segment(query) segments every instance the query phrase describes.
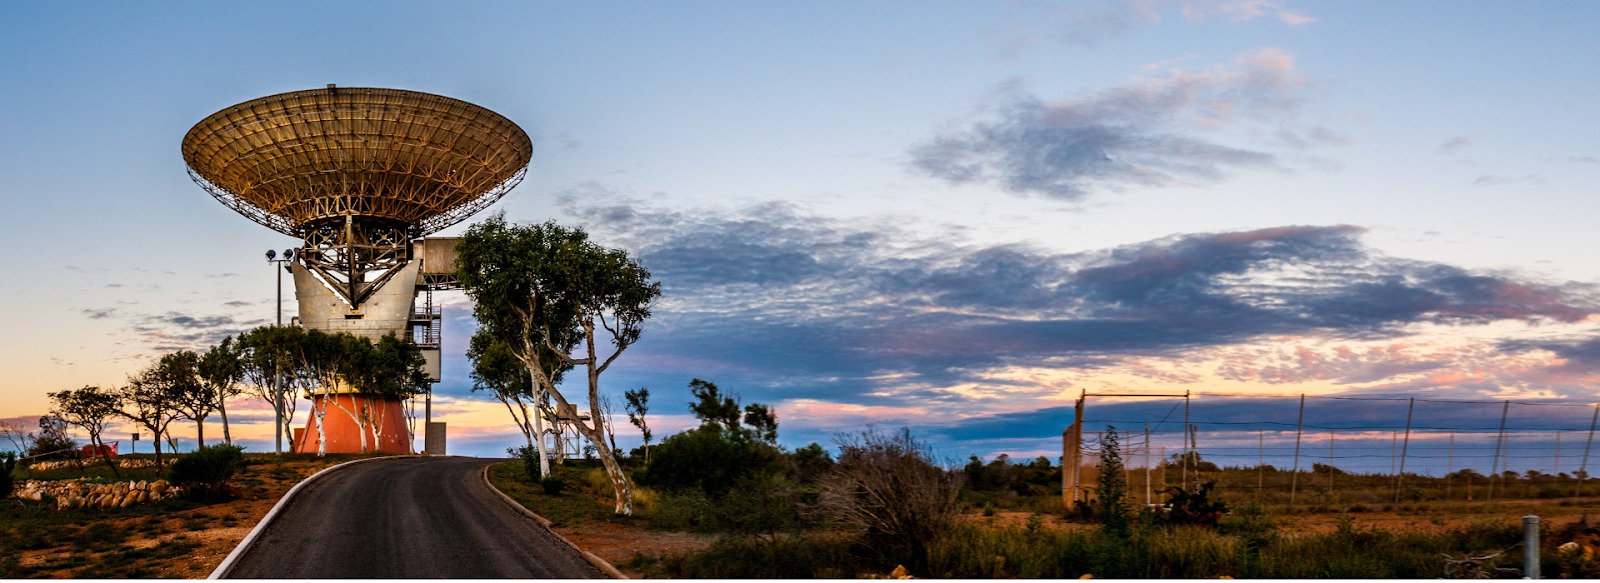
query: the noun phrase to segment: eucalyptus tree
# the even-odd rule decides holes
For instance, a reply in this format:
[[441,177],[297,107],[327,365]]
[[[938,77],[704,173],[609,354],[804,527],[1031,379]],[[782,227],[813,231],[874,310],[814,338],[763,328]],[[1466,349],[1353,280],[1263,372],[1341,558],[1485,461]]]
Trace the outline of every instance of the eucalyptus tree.
[[413,341],[400,339],[391,333],[380,338],[374,343],[351,336],[358,344],[345,344],[353,354],[343,378],[358,393],[370,398],[358,404],[357,421],[363,433],[371,429],[377,446],[381,447],[387,422],[388,407],[373,406],[374,400],[405,402],[425,393],[430,389],[421,349]]
[[475,303],[474,314],[485,333],[502,342],[529,372],[537,399],[547,393],[559,410],[573,408],[548,371],[567,365],[584,370],[590,416],[588,423],[577,419],[574,424],[593,446],[615,491],[617,514],[632,514],[632,490],[606,434],[599,394],[599,377],[642,334],[642,326],[660,292],[660,284],[650,280],[650,272],[622,251],[594,244],[582,229],[561,227],[553,222],[526,226],[508,225],[500,215],[468,228],[458,249],[457,277]]
[[180,408],[184,392],[191,390],[191,385],[199,384],[198,373],[185,358],[173,353],[164,356],[159,360],[130,378],[126,386],[118,391],[121,404],[120,414],[151,431],[157,467],[162,466],[161,439],[167,435],[171,423],[182,416]]
[[162,365],[169,368],[168,375],[175,384],[174,389],[175,407],[182,418],[197,422],[197,447],[204,447],[204,420],[218,408],[218,403],[222,397],[220,387],[207,381],[202,371],[202,357],[196,352],[185,350],[165,355],[162,359]]
[[253,394],[273,406],[278,423],[275,432],[280,438],[285,434],[293,436],[294,418],[298,402],[296,397],[305,377],[305,371],[298,358],[299,346],[304,341],[305,329],[298,326],[261,326],[240,335],[237,343],[243,379],[254,388]]
[[[514,356],[504,342],[497,341],[481,327],[471,338],[467,355],[474,365],[471,374],[474,392],[486,391],[505,406],[519,430],[524,435],[528,448],[539,450],[542,464],[548,464],[542,452],[543,432],[540,405],[535,399],[532,377],[521,361]],[[557,361],[552,358],[542,361],[552,363]],[[536,446],[536,437],[540,443]]]
[[360,358],[362,349],[370,350],[370,343],[347,333],[329,334],[313,329],[305,329],[300,341],[295,347],[294,355],[303,375],[300,380],[307,395],[313,397],[311,414],[316,419],[318,448],[317,455],[326,456],[326,415],[330,405],[345,414],[363,429],[357,432],[362,453],[367,451],[367,433],[356,411],[340,402],[337,397]]
[[650,446],[653,436],[653,432],[649,426],[646,418],[649,408],[649,390],[645,386],[638,389],[625,391],[624,395],[629,422],[639,429],[643,440],[645,464],[649,463]]
[[111,391],[104,390],[97,386],[86,386],[79,389],[72,389],[49,393],[48,396],[52,404],[52,414],[65,422],[81,428],[89,434],[91,443],[114,474],[120,477],[120,472],[110,458],[101,437],[111,420],[119,414],[119,397]]
[[242,393],[243,389],[240,384],[245,374],[244,362],[239,344],[235,343],[232,336],[228,336],[201,356],[199,367],[199,374],[209,393],[215,395],[215,403],[223,423],[223,438],[225,443],[231,445],[231,433],[226,407],[227,400]]

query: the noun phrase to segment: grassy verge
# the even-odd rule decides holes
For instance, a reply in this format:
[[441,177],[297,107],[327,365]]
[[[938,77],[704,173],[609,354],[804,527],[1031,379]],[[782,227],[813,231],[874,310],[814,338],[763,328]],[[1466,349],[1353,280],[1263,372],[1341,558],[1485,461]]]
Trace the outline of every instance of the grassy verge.
[[[315,471],[342,462],[369,456],[345,455],[316,456],[248,454],[248,465],[233,479],[233,499],[198,500],[181,496],[125,508],[54,510],[49,503],[11,498],[0,500],[0,579],[35,578],[103,578],[204,577],[288,489]],[[53,480],[87,478],[93,482],[156,480],[164,476],[154,468],[122,469],[119,478],[102,463],[84,465],[83,471],[70,467],[41,472],[20,469],[12,474],[18,480]]]
[[559,494],[548,494],[540,484],[532,482],[525,473],[520,461],[509,461],[490,466],[489,475],[491,483],[519,503],[552,522],[553,526],[572,526],[601,523],[615,523],[643,526],[648,522],[643,518],[619,516],[614,513],[610,487],[607,483],[603,492],[596,493],[593,473],[602,470],[580,461],[570,461],[554,469],[552,475],[559,477],[566,485]]

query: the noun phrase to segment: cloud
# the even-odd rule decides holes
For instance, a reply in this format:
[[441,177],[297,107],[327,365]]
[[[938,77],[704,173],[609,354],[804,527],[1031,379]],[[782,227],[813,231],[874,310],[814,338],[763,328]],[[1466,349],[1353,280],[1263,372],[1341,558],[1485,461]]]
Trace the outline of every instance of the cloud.
[[239,319],[226,314],[208,315],[197,315],[170,311],[162,314],[149,314],[133,317],[128,330],[139,338],[139,343],[148,349],[160,352],[170,352],[180,350],[201,350],[220,342],[223,337],[238,334],[269,322],[265,319]]
[[1470,144],[1470,140],[1463,136],[1454,136],[1442,143],[1436,150],[1436,154],[1449,156],[1458,153],[1461,149]]
[[[746,396],[764,402],[796,397],[874,407],[900,407],[909,402],[939,410],[959,410],[973,404],[972,387],[1021,387],[1029,383],[991,373],[1016,367],[1085,371],[1117,366],[1137,357],[1180,359],[1200,351],[1294,336],[1364,342],[1406,337],[1415,326],[1460,327],[1510,321],[1527,325],[1579,322],[1600,310],[1593,287],[1530,281],[1514,276],[1383,256],[1360,243],[1364,229],[1351,226],[1291,226],[1235,232],[1186,234],[1103,250],[1065,253],[1024,245],[977,245],[911,232],[893,220],[841,221],[807,214],[790,205],[772,204],[725,212],[666,210],[631,201],[608,202],[568,197],[562,204],[599,238],[631,248],[663,284],[664,296],[641,342],[624,358],[637,371],[624,381],[680,385],[695,375],[749,388]],[[1443,365],[1415,355],[1402,359],[1358,354],[1298,368],[1237,370],[1230,373],[1275,383],[1325,377],[1363,383],[1418,374]]]
[[111,308],[97,309],[86,308],[79,311],[81,314],[90,319],[106,319],[114,316],[116,311],[117,310]]
[[1579,163],[1600,165],[1600,158],[1592,156],[1569,156],[1566,161]]
[[1531,174],[1518,177],[1509,177],[1494,175],[1482,175],[1473,180],[1472,184],[1475,186],[1500,186],[1518,184],[1540,184],[1544,181],[1536,174]]
[[1232,65],[1199,70],[1172,69],[1161,75],[1138,79],[1125,86],[1052,102],[1015,92],[985,120],[914,146],[910,152],[913,170],[955,184],[993,184],[1012,194],[1079,200],[1101,191],[1143,187],[1167,188],[1215,183],[1233,170],[1282,166],[1273,153],[1223,143],[1222,137],[1232,131],[1260,126],[1279,136],[1279,141],[1300,145],[1337,142],[1343,139],[1322,127],[1302,132],[1282,130],[1308,94],[1309,84],[1295,69],[1294,56],[1272,47],[1237,54]]
[[1292,26],[1302,26],[1316,22],[1315,18],[1286,9],[1284,0],[1189,0],[1181,2],[1180,10],[1185,17],[1192,22],[1204,22],[1212,18],[1217,18],[1234,23],[1242,23],[1264,18],[1272,18],[1284,24]]

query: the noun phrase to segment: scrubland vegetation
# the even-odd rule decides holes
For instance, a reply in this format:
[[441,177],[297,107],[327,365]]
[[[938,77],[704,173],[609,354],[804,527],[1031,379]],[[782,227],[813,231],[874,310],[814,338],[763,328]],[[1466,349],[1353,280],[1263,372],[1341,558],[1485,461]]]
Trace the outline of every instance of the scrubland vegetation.
[[[1522,511],[1475,502],[1479,517],[1436,528],[1398,529],[1371,521],[1379,511],[1403,512],[1424,524],[1436,504],[1441,512],[1467,512],[1428,499],[1299,507],[1255,503],[1253,488],[1216,489],[1215,482],[1256,483],[1258,469],[1205,467],[1202,485],[1168,489],[1159,496],[1167,507],[1154,511],[1144,507],[1142,484],[1128,485],[1116,455],[1103,456],[1091,491],[1120,491],[1122,496],[1099,496],[1069,509],[1061,503],[1061,468],[1042,458],[1016,463],[1006,457],[957,465],[941,460],[909,431],[866,431],[839,436],[831,449],[815,443],[792,451],[776,446],[761,429],[741,422],[738,401],[701,384],[691,408],[703,425],[663,439],[644,464],[642,447],[626,460],[636,483],[636,516],[622,517],[606,511],[609,483],[594,464],[571,459],[554,472],[566,484],[559,494],[546,493],[516,462],[496,466],[493,479],[529,507],[561,524],[576,526],[589,521],[620,522],[637,528],[705,533],[716,537],[705,549],[663,556],[642,554],[621,566],[649,576],[684,578],[847,578],[888,576],[897,569],[919,578],[1210,578],[1358,578],[1521,577]],[[1600,540],[1600,531],[1584,522],[1544,529],[1541,569],[1545,577],[1595,577],[1600,571],[1592,554],[1556,550],[1564,541]],[[1343,494],[1352,500],[1393,498],[1393,477],[1373,476],[1365,488],[1352,476]],[[1542,503],[1576,512],[1600,507],[1600,500],[1583,498]],[[1541,490],[1512,483],[1498,495],[1508,500]],[[1318,531],[1293,527],[1310,516],[1333,524]]]

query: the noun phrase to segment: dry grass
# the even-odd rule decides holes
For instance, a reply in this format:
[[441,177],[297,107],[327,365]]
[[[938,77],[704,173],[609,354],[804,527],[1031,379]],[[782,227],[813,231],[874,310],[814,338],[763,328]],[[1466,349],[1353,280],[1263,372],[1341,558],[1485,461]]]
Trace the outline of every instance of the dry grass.
[[[149,504],[116,509],[81,509],[57,511],[40,502],[12,499],[0,500],[0,579],[29,578],[205,578],[291,487],[322,468],[363,456],[315,456],[249,454],[250,463],[234,480],[236,498],[228,500],[193,500],[180,497]],[[18,478],[61,479],[85,476],[97,482],[114,479],[102,465],[86,466],[82,474],[75,468],[18,474]],[[159,475],[153,470],[123,471],[122,479],[153,479]]]

